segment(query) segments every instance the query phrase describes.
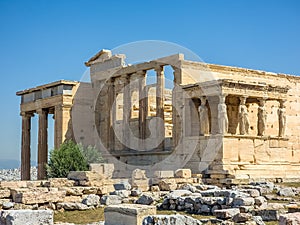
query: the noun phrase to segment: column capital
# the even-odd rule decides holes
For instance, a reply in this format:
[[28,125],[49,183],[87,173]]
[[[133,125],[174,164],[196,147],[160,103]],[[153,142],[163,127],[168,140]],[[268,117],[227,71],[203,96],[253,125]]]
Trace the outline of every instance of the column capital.
[[60,105],[55,105],[55,110],[59,110],[70,109],[72,108],[72,105],[68,104],[58,104]]
[[34,117],[34,112],[22,112],[24,111],[20,112],[20,116],[25,117]]
[[285,106],[285,102],[286,104],[287,99],[280,99],[278,100],[280,104],[280,108],[284,108]]
[[40,108],[42,109],[38,109],[36,110],[37,114],[40,114],[38,115],[48,113],[49,109],[45,108],[47,109]]
[[223,94],[225,93],[219,95],[219,104],[224,104],[225,102],[225,100],[228,94]]
[[164,69],[165,68],[161,65],[157,66],[153,69],[156,71],[157,75],[163,75]]
[[135,73],[139,79],[141,76],[141,78],[145,77],[146,73],[146,70],[138,70],[140,71],[136,71]]

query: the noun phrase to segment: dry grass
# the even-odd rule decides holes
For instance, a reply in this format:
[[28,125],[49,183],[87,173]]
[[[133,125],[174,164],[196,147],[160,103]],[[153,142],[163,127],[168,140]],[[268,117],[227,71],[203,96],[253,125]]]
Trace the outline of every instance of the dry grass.
[[59,212],[55,212],[54,217],[54,222],[63,222],[67,223],[84,224],[102,221],[104,221],[104,209],[103,207],[92,210],[80,211],[69,211]]
[[[92,210],[80,211],[73,211],[55,212],[54,217],[54,222],[61,222],[68,223],[83,224],[104,221],[104,209],[103,207]],[[189,214],[183,211],[158,210],[157,209],[157,214],[163,215],[167,215],[178,214],[190,216],[194,218],[199,220],[202,219],[207,219],[214,218],[216,217],[210,216],[201,215],[193,214]],[[265,222],[266,225],[277,225],[279,221],[272,221],[270,222]]]

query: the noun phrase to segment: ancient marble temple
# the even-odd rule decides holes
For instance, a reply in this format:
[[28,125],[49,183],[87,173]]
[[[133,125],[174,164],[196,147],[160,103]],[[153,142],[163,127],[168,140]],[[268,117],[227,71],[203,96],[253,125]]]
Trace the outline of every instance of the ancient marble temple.
[[[134,168],[141,167],[151,170],[174,170],[180,168],[190,168],[194,174],[202,173],[206,182],[226,184],[259,180],[288,181],[299,180],[300,170],[300,116],[300,77],[241,68],[209,64],[185,60],[182,53],[132,65],[125,64],[125,55],[114,55],[108,50],[102,50],[84,64],[90,68],[91,83],[63,81],[56,82],[17,92],[21,99],[22,133],[22,148],[21,152],[22,168],[22,180],[30,179],[30,137],[31,117],[38,114],[38,177],[42,180],[45,176],[44,166],[47,162],[48,149],[47,144],[48,114],[53,114],[55,122],[55,147],[58,148],[61,143],[67,139],[72,139],[85,145],[96,145],[107,160],[120,165],[116,167],[115,176],[128,176]],[[149,70],[156,81],[148,84]],[[172,85],[166,85],[167,79],[172,81]]]

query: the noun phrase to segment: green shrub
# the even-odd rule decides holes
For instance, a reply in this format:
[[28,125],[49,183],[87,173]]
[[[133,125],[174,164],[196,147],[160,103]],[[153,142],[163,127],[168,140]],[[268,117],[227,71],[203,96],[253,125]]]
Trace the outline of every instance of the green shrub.
[[72,141],[66,141],[61,145],[59,149],[55,149],[50,152],[50,157],[49,162],[47,166],[47,173],[48,177],[62,178],[67,177],[68,173],[71,171],[86,171],[88,168],[88,164],[86,159],[83,155],[79,145],[76,144]]
[[79,147],[82,153],[82,154],[86,160],[88,164],[95,163],[103,163],[104,161],[104,160],[100,152],[96,147],[90,146],[86,147],[86,148],[81,144],[79,144]]

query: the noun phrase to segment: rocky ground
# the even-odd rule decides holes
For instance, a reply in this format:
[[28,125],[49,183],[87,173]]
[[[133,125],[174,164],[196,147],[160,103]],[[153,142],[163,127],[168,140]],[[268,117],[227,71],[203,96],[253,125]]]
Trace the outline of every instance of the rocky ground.
[[[263,225],[268,222],[273,221],[282,225],[289,224],[300,224],[300,188],[287,186],[270,182],[253,182],[248,184],[234,185],[228,188],[203,184],[199,176],[193,177],[189,170],[169,171],[160,171],[152,178],[147,178],[144,170],[135,170],[130,179],[111,179],[111,170],[107,173],[92,171],[70,173],[68,178],[52,179],[41,181],[0,181],[0,207],[4,210],[16,210],[21,209],[65,211],[87,210],[114,205],[129,204],[151,205],[160,210],[171,212],[169,216],[153,215],[145,218],[143,225],[165,224],[160,221],[183,221],[174,224],[209,224],[230,225],[234,224],[257,225]],[[104,224],[102,222],[97,222],[92,225]],[[179,215],[180,211],[186,215]]]
[[[19,180],[21,179],[20,168],[17,168],[13,169],[4,169],[0,170],[0,181],[6,181]],[[31,178],[32,180],[36,180],[37,178],[37,168],[35,167],[31,167]]]

